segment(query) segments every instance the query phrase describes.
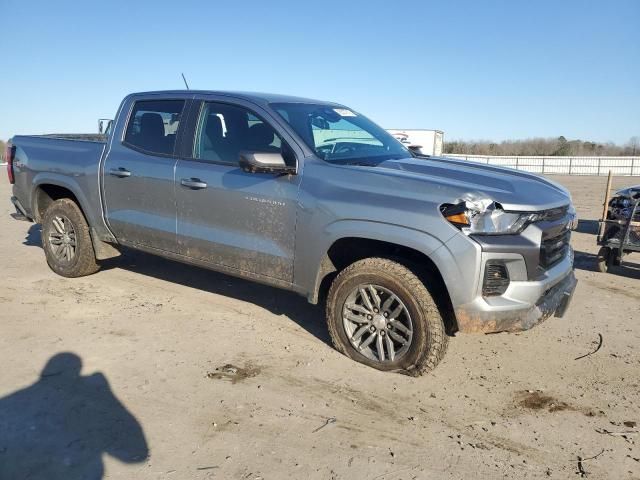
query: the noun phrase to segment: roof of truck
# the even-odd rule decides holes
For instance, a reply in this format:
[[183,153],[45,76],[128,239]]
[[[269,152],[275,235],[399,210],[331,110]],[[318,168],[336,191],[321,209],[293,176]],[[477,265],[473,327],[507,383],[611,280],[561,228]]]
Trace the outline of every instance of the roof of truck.
[[203,90],[167,90],[161,91],[136,92],[131,95],[157,95],[192,94],[208,94],[232,97],[242,99],[256,103],[305,103],[339,105],[338,103],[287,95],[267,93],[231,91]]

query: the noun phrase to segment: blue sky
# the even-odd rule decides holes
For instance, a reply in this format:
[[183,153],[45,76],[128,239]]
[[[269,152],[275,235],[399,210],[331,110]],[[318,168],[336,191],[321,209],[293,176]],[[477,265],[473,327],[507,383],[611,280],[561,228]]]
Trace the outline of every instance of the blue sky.
[[129,92],[183,87],[180,73],[184,71],[192,88],[261,91],[299,95],[345,103],[387,128],[437,128],[445,131],[445,139],[504,139],[556,136],[622,143],[640,132],[640,0],[490,1],[294,1],[110,1],[98,2],[0,0],[2,66],[0,70],[0,140],[19,133],[95,132],[98,117],[112,118],[122,97]]

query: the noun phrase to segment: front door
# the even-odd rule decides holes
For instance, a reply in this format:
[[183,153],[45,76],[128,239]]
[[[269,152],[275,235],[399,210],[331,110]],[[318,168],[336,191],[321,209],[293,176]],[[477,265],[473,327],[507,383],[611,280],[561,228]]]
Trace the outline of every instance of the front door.
[[105,214],[108,225],[118,240],[124,243],[173,252],[176,252],[176,218],[174,172],[176,161],[174,152],[180,120],[186,100],[141,100],[134,103],[122,142],[114,140],[104,162],[103,175]]
[[242,106],[222,103],[210,102],[203,104],[196,125],[193,152],[178,161],[176,171],[177,232],[179,253],[195,259],[292,283],[295,240],[296,207],[299,179],[298,175],[281,175],[245,172],[238,166],[239,151],[279,152],[290,162],[296,162],[293,153],[271,125]]

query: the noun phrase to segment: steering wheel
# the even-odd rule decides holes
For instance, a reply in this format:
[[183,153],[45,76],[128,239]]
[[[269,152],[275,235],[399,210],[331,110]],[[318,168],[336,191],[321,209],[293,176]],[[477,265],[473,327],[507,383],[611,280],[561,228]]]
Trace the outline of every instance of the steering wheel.
[[325,156],[331,153],[332,153],[333,147],[333,145],[324,145],[317,147],[317,151]]

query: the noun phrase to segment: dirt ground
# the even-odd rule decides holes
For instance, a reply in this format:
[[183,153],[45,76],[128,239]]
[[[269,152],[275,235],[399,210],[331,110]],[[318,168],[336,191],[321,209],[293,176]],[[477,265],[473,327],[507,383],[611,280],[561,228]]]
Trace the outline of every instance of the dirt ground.
[[[573,238],[579,282],[573,304],[564,319],[553,318],[525,334],[459,335],[452,339],[448,354],[434,373],[418,378],[382,373],[348,360],[330,347],[321,309],[294,294],[137,253],[128,253],[95,275],[73,280],[55,276],[45,264],[38,226],[10,219],[9,186],[4,177],[0,181],[0,398],[0,468],[15,467],[25,478],[198,479],[358,479],[579,478],[587,474],[596,479],[640,479],[640,254],[627,259],[635,263],[608,275],[594,272],[595,230],[606,179],[593,177],[552,177],[571,189],[581,222]],[[615,178],[615,187],[640,183],[637,178]],[[598,353],[576,360],[597,347],[600,333],[604,342]]]

